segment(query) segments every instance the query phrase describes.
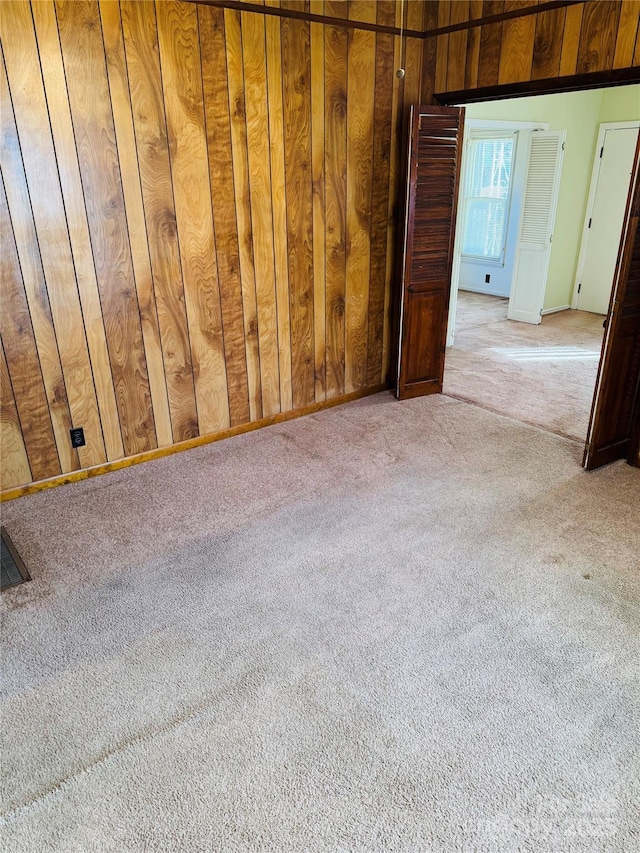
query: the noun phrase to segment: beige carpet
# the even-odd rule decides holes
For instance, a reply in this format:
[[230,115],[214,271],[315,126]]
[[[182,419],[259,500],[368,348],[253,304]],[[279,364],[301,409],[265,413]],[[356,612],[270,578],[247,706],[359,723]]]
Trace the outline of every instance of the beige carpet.
[[244,851],[537,851],[629,851],[638,849],[638,723],[640,472],[620,462],[588,475],[579,468],[580,445],[443,396],[398,403],[386,394],[154,462],[3,505],[3,520],[35,580],[2,595],[4,697],[2,712],[3,849],[12,853],[57,853]]
[[445,364],[444,387],[445,393],[524,422],[570,437],[585,440],[603,337],[603,316],[570,310],[544,316],[539,326],[506,320],[508,300],[459,290],[454,345],[448,349]]

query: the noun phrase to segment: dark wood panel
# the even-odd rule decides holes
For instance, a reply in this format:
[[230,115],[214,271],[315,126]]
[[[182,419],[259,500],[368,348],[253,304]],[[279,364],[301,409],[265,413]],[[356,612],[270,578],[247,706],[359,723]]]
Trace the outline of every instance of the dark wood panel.
[[393,39],[389,36],[378,34],[376,48],[376,75],[373,149],[371,219],[370,283],[369,292],[367,361],[367,384],[377,384],[382,381],[383,365],[382,361],[385,308],[388,215],[391,141],[392,137],[392,108],[393,92],[385,82],[393,76]]
[[310,42],[309,25],[299,20],[283,19],[281,23],[284,111],[284,135],[290,304],[292,375],[292,400],[295,408],[309,404],[314,400],[315,392],[313,317],[313,254],[310,113]]
[[158,445],[167,446],[173,442],[173,437],[156,297],[153,281],[140,178],[122,30],[120,5],[109,0],[100,0],[100,12],[111,101],[122,181],[135,282],[137,291],[143,338]]
[[156,3],[158,36],[176,217],[192,358],[199,429],[201,435],[229,427],[229,412],[216,251],[214,239],[206,134],[204,128],[204,111],[196,10],[193,5],[177,2]]
[[124,0],[121,4],[123,30],[141,185],[161,340],[173,436],[174,441],[186,440],[199,435],[189,336],[184,299],[184,295],[163,99],[155,15],[153,3]]
[[79,1],[72,3],[56,2],[56,8],[88,221],[104,320],[111,367],[125,453],[131,455],[157,446],[154,421],[133,269],[106,71],[99,13],[96,3]]
[[[79,463],[83,468],[106,462],[106,454],[101,417],[95,390],[95,378],[87,344],[87,332],[80,300],[65,208],[38,53],[32,14],[28,2],[11,3],[9,15],[4,8],[0,20],[3,52],[32,212],[55,330],[55,342],[63,372],[73,425],[84,428],[86,445],[78,450]],[[11,183],[12,177],[5,175],[5,180]],[[25,211],[17,211],[16,215],[26,215]],[[7,194],[11,206],[11,196],[8,189]]]
[[38,243],[26,179],[4,67],[0,62],[0,102],[4,105],[0,113],[0,165],[3,175],[13,231],[16,241],[21,274],[40,362],[50,415],[56,440],[57,454],[63,473],[77,469],[80,465],[77,451],[72,448],[69,438],[71,419],[63,374]]
[[611,69],[613,65],[617,26],[620,14],[620,2],[610,2],[587,2],[584,7],[576,70],[578,74]]
[[[495,23],[481,26],[480,49],[477,84],[480,87],[497,85],[499,73],[503,23]],[[503,4],[502,0],[486,0],[483,4],[483,15],[496,14],[502,10]]]
[[[530,79],[536,26],[536,20],[534,16],[528,15],[503,22],[498,83],[512,83]],[[511,11],[514,7],[513,0],[505,0],[505,11]]]
[[55,439],[27,301],[4,189],[4,182],[0,180],[0,244],[2,248],[0,255],[0,332],[31,472],[34,479],[43,479],[61,473]]
[[325,189],[326,299],[326,390],[329,397],[343,394],[345,387],[345,306],[346,284],[346,208],[347,138],[346,114],[347,110],[347,31],[334,27],[328,27],[325,33]]
[[250,419],[238,239],[235,209],[228,88],[225,46],[224,10],[200,6],[198,11],[202,61],[202,69],[214,228],[217,251],[227,377],[229,389],[230,422],[233,427]]
[[33,479],[30,469],[20,423],[18,416],[3,348],[0,340],[0,446],[2,450],[2,464],[0,468],[0,489],[5,490],[29,482]]
[[566,8],[562,8],[543,13],[537,16],[531,72],[531,79],[540,79],[558,76],[562,52],[564,26],[567,12]]

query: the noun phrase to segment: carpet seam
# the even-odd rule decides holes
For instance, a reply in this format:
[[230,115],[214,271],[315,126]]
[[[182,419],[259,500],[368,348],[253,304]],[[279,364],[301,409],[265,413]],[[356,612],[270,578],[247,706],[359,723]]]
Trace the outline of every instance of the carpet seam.
[[217,692],[191,708],[175,715],[166,722],[151,731],[144,732],[136,736],[122,742],[113,748],[105,750],[85,766],[64,776],[46,789],[37,794],[26,801],[0,814],[0,825],[11,822],[21,814],[58,793],[83,775],[88,775],[95,769],[106,763],[115,756],[119,755],[140,744],[151,741],[158,736],[164,734],[189,722],[212,707],[220,692]]
[[485,411],[490,412],[513,423],[527,426],[545,434],[552,435],[578,445],[583,445],[587,438],[582,439],[557,431],[552,430],[526,420],[517,419],[501,412],[486,405],[483,405],[466,397],[448,392],[442,392],[442,396],[468,404]]

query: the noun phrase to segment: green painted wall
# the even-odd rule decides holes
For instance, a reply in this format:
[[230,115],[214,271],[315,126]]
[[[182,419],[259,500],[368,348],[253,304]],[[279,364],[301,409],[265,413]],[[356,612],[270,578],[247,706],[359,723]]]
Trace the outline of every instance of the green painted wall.
[[538,122],[549,123],[549,130],[567,130],[566,144],[555,228],[544,305],[544,309],[564,306],[571,303],[573,287],[598,132],[600,122],[640,120],[640,85],[628,86],[571,93],[563,93],[467,105],[467,118]]

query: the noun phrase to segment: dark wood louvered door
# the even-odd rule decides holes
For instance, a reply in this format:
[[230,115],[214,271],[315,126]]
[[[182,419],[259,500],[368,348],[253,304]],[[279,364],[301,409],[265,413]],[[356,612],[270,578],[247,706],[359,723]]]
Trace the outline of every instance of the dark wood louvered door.
[[399,327],[399,352],[396,395],[400,399],[441,392],[442,386],[455,228],[464,118],[464,108],[428,106],[412,106],[409,117],[408,147],[404,229],[402,236],[401,292]]
[[639,134],[631,180],[630,189],[607,322],[584,458],[584,466],[589,470],[625,457],[632,464],[640,467],[638,455],[640,424],[640,160],[640,138]]

